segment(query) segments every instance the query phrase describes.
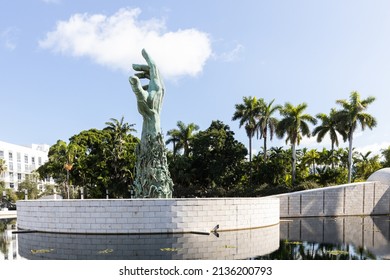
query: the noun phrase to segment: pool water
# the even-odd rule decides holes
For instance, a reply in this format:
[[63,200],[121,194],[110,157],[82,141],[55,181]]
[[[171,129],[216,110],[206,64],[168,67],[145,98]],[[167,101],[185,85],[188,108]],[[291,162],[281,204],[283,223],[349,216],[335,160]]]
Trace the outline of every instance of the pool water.
[[353,259],[390,259],[390,216],[348,216],[350,217],[302,218],[281,220],[280,224],[263,228],[248,230],[221,232],[206,234],[173,234],[111,235],[56,234],[35,232],[15,234],[17,220],[0,220],[0,260],[34,259],[81,260],[117,260],[178,259],[250,259],[301,260],[318,259],[324,260]]

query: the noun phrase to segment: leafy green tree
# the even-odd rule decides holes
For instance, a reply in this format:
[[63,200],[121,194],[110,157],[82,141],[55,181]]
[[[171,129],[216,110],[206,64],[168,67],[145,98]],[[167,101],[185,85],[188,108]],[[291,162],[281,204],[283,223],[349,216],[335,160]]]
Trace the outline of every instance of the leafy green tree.
[[[341,127],[340,121],[337,116],[337,112],[336,109],[332,108],[329,115],[322,113],[315,115],[322,123],[313,130],[313,136],[317,136],[317,142],[321,143],[326,134],[330,134],[329,135],[331,142],[331,156],[333,157],[335,145],[338,147],[339,145],[338,133],[343,137],[344,141],[347,139],[347,134],[342,125]],[[332,161],[332,167],[334,167],[334,163]]]
[[382,166],[379,159],[379,155],[370,156],[372,152],[370,151],[364,154],[360,152],[356,160],[355,172],[354,176],[356,181],[364,181],[373,173],[381,168],[382,168]]
[[108,174],[108,188],[114,197],[127,196],[135,174],[133,174],[134,166],[136,160],[135,155],[135,151],[138,141],[135,137],[131,135],[131,132],[135,132],[137,131],[133,128],[134,124],[129,124],[124,122],[123,116],[120,121],[112,118],[110,122],[106,122],[107,127],[102,130],[108,131],[110,136],[107,146],[103,150],[107,160]]
[[320,155],[317,151],[316,149],[312,149],[303,154],[303,159],[304,163],[309,165],[310,167],[311,165],[311,173],[315,174],[316,172],[316,164],[319,159],[320,159]]
[[176,154],[179,150],[183,149],[184,150],[184,154],[187,158],[189,155],[191,146],[191,142],[194,136],[194,132],[198,130],[199,130],[199,126],[193,123],[186,125],[181,121],[177,122],[178,129],[173,129],[168,131],[167,135],[171,137],[166,141],[166,144],[173,143],[173,153],[175,157],[177,155]]
[[335,101],[342,106],[342,110],[337,113],[337,118],[340,122],[343,128],[347,133],[349,145],[348,164],[348,181],[350,184],[352,177],[352,171],[353,161],[352,157],[353,143],[353,135],[357,128],[359,123],[363,131],[367,127],[371,129],[377,125],[377,121],[373,116],[369,114],[364,112],[370,104],[375,101],[375,97],[371,97],[361,100],[359,92],[353,91],[350,95],[349,101],[344,99]]
[[175,161],[172,159],[173,155],[168,158],[170,165],[170,170],[175,187],[174,192],[174,197],[195,197],[235,196],[239,191],[241,194],[241,181],[245,173],[244,164],[247,151],[243,144],[234,139],[234,134],[228,126],[219,121],[213,121],[208,129],[198,132],[194,137],[192,141],[192,151],[188,157],[183,155],[178,155]]
[[[275,187],[283,185],[284,186],[289,186],[291,177],[291,152],[280,147],[272,147],[270,150],[269,157],[264,161],[264,157],[259,154],[255,156],[253,160],[254,166],[254,182],[255,186],[267,185],[267,187]],[[259,189],[258,192],[252,193],[252,196],[257,196],[263,194]],[[267,194],[271,194],[268,191]]]
[[208,129],[199,132],[193,140],[193,148],[192,155],[195,185],[199,187],[204,196],[231,196],[237,183],[239,182],[245,171],[241,168],[247,154],[247,150],[243,144],[235,140],[233,131],[226,125],[219,121],[213,121]]
[[25,192],[23,191],[27,190],[28,199],[37,199],[39,196],[39,192],[38,188],[37,177],[33,175],[29,175],[31,176],[26,176],[25,180],[19,184],[19,190],[17,193],[18,199],[24,199],[25,197]]
[[330,168],[327,166],[319,166],[321,167],[317,167],[317,181],[320,185],[326,187],[324,186],[338,185],[345,184],[348,172],[347,168],[339,167]]
[[139,140],[130,134],[124,134],[119,138],[113,130],[107,129],[100,130],[92,129],[80,133],[70,138],[71,143],[78,147],[77,160],[74,165],[72,173],[76,185],[85,186],[90,197],[104,197],[107,189],[111,197],[128,197],[130,188],[133,184],[134,176],[133,172],[135,165],[135,150]]
[[68,145],[63,141],[59,140],[56,144],[51,147],[49,151],[49,161],[37,169],[42,178],[51,176],[59,186],[71,185],[84,187],[86,197],[97,198],[105,196],[106,190],[108,190],[110,197],[128,197],[130,188],[133,182],[134,177],[133,172],[136,160],[135,155],[135,149],[140,140],[129,133],[135,130],[131,127],[134,126],[123,122],[123,118],[120,120],[112,119],[103,130],[93,129],[83,131],[71,137]]
[[273,104],[274,100],[273,100],[268,104],[262,99],[259,100],[260,104],[260,112],[258,116],[257,115],[258,121],[257,127],[259,128],[260,134],[260,139],[263,138],[264,140],[263,149],[264,155],[264,159],[267,159],[267,139],[272,140],[275,133],[278,122],[278,119],[272,116],[277,112],[277,111],[281,109],[281,105],[277,105],[273,106]]
[[317,120],[309,114],[303,114],[307,107],[307,103],[304,103],[294,106],[290,103],[286,103],[284,107],[280,111],[282,118],[278,124],[277,128],[276,133],[279,138],[282,138],[286,136],[286,143],[291,143],[292,153],[292,183],[295,184],[296,174],[296,166],[297,162],[296,153],[296,146],[299,145],[302,138],[304,136],[310,137],[311,133],[310,132],[309,123],[316,124]]
[[60,184],[66,181],[66,173],[64,167],[67,161],[67,143],[61,140],[58,140],[55,144],[50,147],[48,154],[48,162],[38,168],[37,171],[41,178],[52,177],[57,184]]

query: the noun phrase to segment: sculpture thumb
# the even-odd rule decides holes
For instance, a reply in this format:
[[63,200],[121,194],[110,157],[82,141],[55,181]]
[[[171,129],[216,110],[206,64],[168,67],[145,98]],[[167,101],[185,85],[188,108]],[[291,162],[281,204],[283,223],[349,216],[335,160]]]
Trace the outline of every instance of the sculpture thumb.
[[143,88],[142,88],[140,80],[135,76],[133,76],[129,78],[129,81],[131,85],[133,92],[139,97],[143,97]]

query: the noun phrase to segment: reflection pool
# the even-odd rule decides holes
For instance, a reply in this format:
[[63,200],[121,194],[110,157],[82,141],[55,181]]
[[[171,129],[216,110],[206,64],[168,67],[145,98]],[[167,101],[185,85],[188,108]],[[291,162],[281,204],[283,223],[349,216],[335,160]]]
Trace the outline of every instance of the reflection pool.
[[164,259],[169,260],[223,259],[278,259],[282,260],[309,259],[390,259],[390,216],[350,216],[346,217],[302,218],[281,220],[280,224],[273,226],[256,229],[213,233],[209,234],[154,234],[130,235],[60,234],[36,232],[16,233],[16,219],[0,220],[0,260],[16,260],[21,259],[44,260],[156,260]]

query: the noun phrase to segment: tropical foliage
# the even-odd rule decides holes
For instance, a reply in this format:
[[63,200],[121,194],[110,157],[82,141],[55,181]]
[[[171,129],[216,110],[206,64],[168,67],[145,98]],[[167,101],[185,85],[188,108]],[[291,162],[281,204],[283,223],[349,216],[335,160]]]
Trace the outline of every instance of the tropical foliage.
[[134,176],[133,172],[135,164],[135,148],[139,141],[136,137],[131,134],[134,130],[132,125],[123,122],[123,118],[120,121],[113,119],[105,124],[107,125],[103,130],[93,129],[83,131],[78,134],[71,137],[68,144],[61,140],[51,147],[49,151],[49,161],[40,167],[38,171],[42,178],[48,177],[52,177],[55,181],[64,197],[71,197],[76,194],[70,194],[69,186],[84,187],[85,197],[100,198],[106,196],[106,189],[111,197],[129,197]]
[[348,165],[348,182],[350,183],[352,179],[353,165],[352,151],[353,147],[353,135],[359,124],[360,124],[362,131],[367,127],[371,129],[377,125],[376,119],[368,113],[364,112],[370,104],[375,101],[375,97],[369,97],[365,99],[361,100],[359,92],[354,91],[350,95],[349,101],[344,99],[335,101],[342,106],[342,110],[337,113],[337,118],[347,135],[349,144]]
[[310,115],[304,113],[307,107],[307,103],[304,103],[294,106],[290,103],[286,103],[284,107],[280,109],[280,113],[282,116],[282,120],[278,124],[277,130],[276,132],[278,137],[282,138],[286,136],[286,143],[291,143],[292,153],[292,183],[295,184],[296,174],[296,165],[297,163],[296,146],[299,145],[303,136],[311,137],[311,131],[308,123],[314,124],[318,123],[316,119]]
[[[172,144],[172,150],[168,152],[168,163],[174,186],[174,197],[261,196],[346,183],[350,181],[364,181],[371,174],[383,166],[390,167],[390,147],[381,151],[383,156],[356,152],[353,146],[353,135],[358,127],[373,129],[376,125],[376,119],[365,111],[374,100],[373,96],[362,100],[357,92],[352,92],[349,100],[336,100],[337,104],[341,105],[341,109],[332,108],[328,114],[320,113],[314,117],[306,112],[308,106],[305,102],[295,106],[287,102],[284,106],[274,105],[275,99],[268,103],[261,98],[253,97],[243,97],[241,104],[236,104],[232,119],[239,121],[239,126],[244,128],[249,140],[249,150],[241,143],[235,139],[235,135],[229,126],[218,120],[212,121],[209,127],[202,131],[195,123],[186,124],[181,121],[177,121],[177,127],[168,131],[166,145]],[[72,136],[68,142],[59,139],[49,150],[49,161],[37,170],[42,178],[51,177],[56,181],[55,190],[67,198],[77,198],[81,187],[84,187],[84,196],[88,198],[104,198],[107,190],[111,198],[131,197],[136,159],[135,150],[140,140],[131,133],[135,133],[134,124],[128,124],[122,119],[109,119],[103,129],[89,129]],[[299,148],[302,138],[314,136],[319,144],[327,137],[332,145],[319,149]],[[268,147],[268,142],[275,135],[285,140],[288,147]],[[263,140],[261,151],[253,155],[253,137]],[[24,188],[34,190],[34,181],[21,183]],[[341,141],[348,142],[348,148],[339,148]],[[5,163],[0,161],[0,171],[6,171]],[[38,195],[31,191],[32,199]]]

